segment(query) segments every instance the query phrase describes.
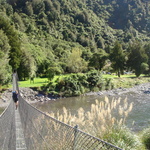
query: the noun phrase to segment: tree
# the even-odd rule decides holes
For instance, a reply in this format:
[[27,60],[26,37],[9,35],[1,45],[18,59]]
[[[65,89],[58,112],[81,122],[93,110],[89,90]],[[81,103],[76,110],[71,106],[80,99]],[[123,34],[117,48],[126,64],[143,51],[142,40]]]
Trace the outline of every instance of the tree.
[[15,23],[16,28],[21,31],[24,32],[25,30],[26,29],[21,17],[18,13],[15,12],[14,15],[13,19]]
[[27,79],[33,77],[37,76],[36,75],[36,72],[37,68],[34,57],[26,50],[24,49],[23,48],[21,57],[21,61],[18,71],[18,75],[20,80],[26,80],[27,77]]
[[47,76],[49,80],[54,79],[52,78],[56,75],[60,75],[62,73],[62,69],[58,63],[57,60],[53,61],[51,61],[53,60],[49,61],[49,63],[48,67],[46,71],[46,76]]
[[115,43],[115,44],[113,48],[110,53],[110,60],[112,64],[111,65],[114,71],[117,73],[118,77],[120,77],[121,73],[122,75],[125,67],[126,58],[125,60],[125,54],[122,48],[122,46],[118,41],[116,42]]
[[11,68],[9,64],[9,55],[10,45],[8,43],[8,39],[7,37],[1,29],[0,31],[0,65],[1,63],[0,72],[0,85],[2,85],[8,83],[11,79]]
[[49,80],[54,79],[52,78],[56,75],[62,74],[60,73],[62,72],[60,68],[56,66],[52,66],[48,68],[47,72],[47,76]]
[[82,55],[82,53],[80,49],[78,48],[74,48],[73,47],[72,52],[68,58],[67,63],[69,73],[70,72],[76,73],[85,71],[87,68],[87,62],[81,57]]
[[33,8],[34,14],[38,14],[45,11],[45,5],[43,1],[41,0],[33,0],[32,2],[32,6]]
[[92,58],[90,59],[89,64],[90,67],[94,67],[95,69],[100,70],[104,67],[105,64],[107,59],[108,59],[108,55],[104,50],[100,49],[100,51],[93,54]]
[[15,6],[18,0],[9,0],[8,3],[14,6]]
[[9,21],[2,16],[0,16],[0,29],[2,29],[8,38],[9,40],[9,45],[11,46],[9,56],[10,60],[9,63],[12,67],[14,70],[18,69],[18,68],[20,64],[21,47],[21,46],[18,34],[13,27],[13,26],[10,25]]
[[148,61],[148,57],[142,45],[139,41],[136,41],[132,42],[129,46],[129,52],[127,64],[130,69],[135,71],[135,75],[138,77],[147,69],[146,65]]
[[148,74],[150,74],[150,43],[144,46],[144,48],[146,53],[148,57],[148,67],[149,67],[147,71]]
[[26,2],[26,6],[25,11],[27,15],[32,16],[33,14],[33,10],[32,3],[30,2]]
[[101,37],[99,37],[97,41],[97,47],[100,48],[104,49],[105,47],[104,43],[104,39]]

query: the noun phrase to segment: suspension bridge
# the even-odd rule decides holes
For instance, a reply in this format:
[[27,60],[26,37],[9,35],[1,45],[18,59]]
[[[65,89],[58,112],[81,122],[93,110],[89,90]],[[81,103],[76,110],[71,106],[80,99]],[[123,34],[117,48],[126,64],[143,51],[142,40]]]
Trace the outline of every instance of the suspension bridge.
[[[13,100],[10,101],[10,103],[3,113],[0,116],[0,150],[121,150],[121,148],[115,146],[102,140],[92,136],[78,129],[77,126],[73,127],[66,124],[55,119],[35,108],[24,100],[19,93],[19,107],[16,111],[15,106]],[[16,76],[16,74],[13,74],[13,90],[18,90],[19,92],[18,84]]]

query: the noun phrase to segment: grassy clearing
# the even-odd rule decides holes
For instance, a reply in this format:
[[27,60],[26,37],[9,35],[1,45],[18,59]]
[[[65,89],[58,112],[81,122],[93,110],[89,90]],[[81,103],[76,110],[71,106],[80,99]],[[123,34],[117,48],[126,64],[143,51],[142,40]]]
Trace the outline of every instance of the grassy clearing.
[[43,85],[48,83],[48,79],[46,78],[36,78],[35,77],[34,82],[29,80],[25,81],[19,81],[19,87],[39,87],[43,86]]
[[[118,76],[111,74],[113,75],[103,75],[103,79],[104,78],[112,79],[112,81],[114,84],[114,88],[122,87],[124,88],[128,88],[133,86],[136,85],[148,82],[150,82],[150,78],[148,77],[144,77],[146,76],[142,75],[138,78],[135,78],[137,77],[133,74],[129,75],[122,75],[121,78],[118,78]],[[29,81],[31,80],[23,81],[19,81],[19,87],[40,87],[48,83],[48,79],[46,78],[36,78],[34,79],[34,83],[32,82]],[[62,78],[71,75],[69,74],[65,74],[67,75],[55,76],[52,81],[54,84],[58,78],[62,77]]]
[[114,85],[114,88],[119,88],[120,87],[125,88],[129,88],[134,86],[137,85],[144,83],[146,83],[150,82],[150,77],[142,76],[138,78],[130,76],[129,77],[115,78],[113,78],[113,81],[112,81]]
[[[34,78],[34,82],[29,80],[25,81],[19,81],[19,87],[40,87],[48,83],[49,82],[48,78]],[[68,73],[67,75],[57,76],[54,77],[52,81],[53,82],[54,82],[60,77],[70,76],[69,75]]]

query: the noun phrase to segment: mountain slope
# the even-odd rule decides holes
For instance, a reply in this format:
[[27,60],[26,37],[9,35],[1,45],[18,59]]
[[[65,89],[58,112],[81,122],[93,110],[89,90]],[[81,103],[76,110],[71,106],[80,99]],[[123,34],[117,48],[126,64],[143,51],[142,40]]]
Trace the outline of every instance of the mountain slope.
[[[19,13],[19,15],[23,20],[23,16],[20,13],[26,14],[32,24],[33,25],[39,28],[44,32],[44,31],[57,38],[69,41],[77,42],[84,46],[88,46],[90,47],[94,46],[103,48],[104,44],[111,44],[117,39],[125,41],[129,41],[131,38],[136,37],[144,40],[149,39],[150,29],[150,10],[149,12],[150,4],[148,1],[144,0],[109,0],[74,0],[66,1],[68,0],[54,0],[56,1],[48,0],[34,0],[30,1],[26,0],[9,0],[8,2],[12,5],[15,12]],[[27,28],[27,25],[24,26]]]
[[[121,42],[125,49],[127,48],[130,41],[139,40],[145,44],[150,41],[150,2],[147,0],[0,0],[0,18],[5,19],[9,27],[11,26],[13,33],[17,34],[13,43],[18,51],[19,60],[11,60],[12,64],[17,64],[17,68],[21,79],[32,76],[36,73],[46,75],[46,74],[50,68],[57,68],[58,72],[68,72],[67,60],[74,47],[78,47],[82,52],[82,58],[88,63],[92,55],[96,52],[100,52],[100,48],[109,53],[108,47],[112,47],[117,40]],[[9,39],[10,51],[13,51],[12,43],[10,43],[10,37],[6,31],[2,22],[0,28]],[[15,65],[10,65],[14,68]]]

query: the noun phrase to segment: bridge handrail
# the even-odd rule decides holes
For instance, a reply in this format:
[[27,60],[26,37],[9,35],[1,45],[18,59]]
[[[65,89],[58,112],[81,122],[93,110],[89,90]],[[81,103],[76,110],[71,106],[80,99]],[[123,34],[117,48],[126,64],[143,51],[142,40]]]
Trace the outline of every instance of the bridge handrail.
[[6,105],[6,107],[2,113],[0,114],[0,118],[3,117],[3,116],[6,112],[9,107],[10,107],[11,103],[11,100],[8,105],[7,107]]
[[7,149],[15,150],[16,146],[16,140],[15,142],[16,137],[15,126],[15,109],[12,99],[9,104],[2,114],[0,116],[0,149],[3,150],[9,150]]

